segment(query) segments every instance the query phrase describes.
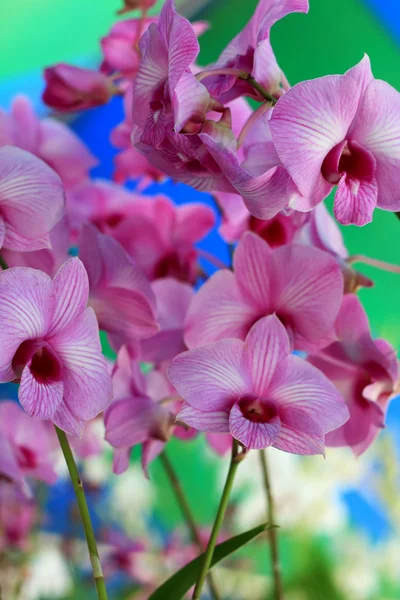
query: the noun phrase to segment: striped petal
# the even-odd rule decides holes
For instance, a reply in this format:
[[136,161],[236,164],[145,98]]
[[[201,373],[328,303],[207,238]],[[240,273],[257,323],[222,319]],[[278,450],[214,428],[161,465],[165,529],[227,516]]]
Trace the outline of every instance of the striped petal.
[[240,395],[248,390],[247,375],[242,355],[243,349],[243,343],[236,339],[228,339],[183,353],[173,360],[168,370],[169,379],[182,397],[193,407],[205,411],[219,411],[228,410]]
[[252,374],[253,391],[261,396],[267,396],[269,386],[278,365],[283,359],[290,355],[291,351],[289,338],[283,325],[275,315],[271,315],[260,320],[253,326],[246,338],[244,349],[244,353],[250,366]]
[[[32,247],[28,240],[37,240],[49,232],[61,218],[64,211],[64,195],[60,178],[54,171],[38,158],[23,150],[5,145],[0,151],[0,202],[2,217],[6,225],[6,232],[3,246],[10,249],[30,251]],[[7,225],[9,225],[11,234],[9,238],[7,234]],[[41,247],[47,247],[46,243]]]
[[182,422],[191,427],[199,431],[218,433],[229,433],[229,411],[214,411],[207,412],[196,409],[185,402],[182,408],[176,418],[176,422]]
[[53,289],[53,282],[44,272],[24,267],[17,267],[0,272],[0,377],[2,381],[9,381],[15,378],[11,363],[18,348],[22,342],[42,337],[47,333],[54,308]]
[[48,333],[50,335],[56,334],[67,327],[85,310],[88,301],[89,287],[87,274],[83,263],[77,258],[72,258],[64,263],[57,273],[53,281],[54,290],[55,306],[51,327]]
[[272,444],[279,434],[281,424],[279,416],[274,417],[267,423],[254,422],[249,420],[243,415],[237,403],[232,408],[229,415],[229,427],[231,435],[247,448],[256,450],[268,447]]
[[97,320],[92,309],[88,308],[80,315],[65,329],[52,337],[48,340],[55,351],[63,367],[64,389],[64,399],[73,413],[81,419],[88,420],[94,418],[107,407],[112,398],[111,380],[106,361],[101,351]]

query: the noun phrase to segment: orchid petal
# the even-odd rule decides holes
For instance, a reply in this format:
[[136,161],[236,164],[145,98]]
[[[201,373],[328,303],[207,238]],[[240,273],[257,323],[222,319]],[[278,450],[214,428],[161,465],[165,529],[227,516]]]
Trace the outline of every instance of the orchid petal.
[[323,435],[317,436],[308,434],[308,433],[299,431],[282,423],[280,432],[278,438],[273,442],[273,447],[286,452],[302,455],[315,455],[320,454],[325,456],[325,443]]
[[177,211],[177,220],[175,232],[176,237],[180,242],[190,244],[195,244],[207,235],[215,225],[215,214],[211,208],[203,204],[196,204],[195,203],[182,206],[180,206]]
[[243,296],[255,306],[257,310],[266,313],[271,302],[272,291],[271,288],[271,272],[273,261],[272,252],[267,242],[255,234],[248,232],[243,235],[238,245],[234,255],[234,267],[237,280],[237,284]]
[[251,366],[253,389],[255,393],[265,397],[268,393],[268,389],[277,367],[280,362],[291,353],[291,350],[289,338],[284,327],[275,315],[261,318],[252,328],[246,338],[244,349],[244,353],[247,357],[248,364]]
[[[310,419],[317,423],[323,433],[333,430],[343,424],[349,417],[348,410],[340,394],[327,377],[316,368],[297,356],[291,355],[282,360],[278,365],[269,389],[269,398],[279,404],[284,410],[280,413],[283,425],[285,422],[285,413],[289,414],[290,409],[297,409],[305,412]],[[289,424],[292,428],[294,425],[290,420]],[[309,432],[314,435],[314,431]]]
[[55,306],[51,326],[48,335],[53,335],[67,328],[86,308],[88,299],[89,289],[88,277],[83,263],[77,258],[72,258],[65,262],[58,271],[53,281],[54,290]]
[[324,178],[321,172],[322,164],[329,151],[345,139],[357,110],[360,93],[356,80],[349,76],[328,76],[297,84],[280,98],[274,109],[270,123],[272,137],[279,157],[301,192],[306,197],[314,197],[316,204],[327,196],[332,186]]
[[244,339],[249,329],[258,317],[259,313],[255,307],[250,305],[243,299],[236,282],[234,274],[226,269],[216,273],[204,284],[194,297],[187,315],[185,329],[185,339],[187,346],[191,348],[224,338],[233,337]]
[[31,372],[32,361],[29,361],[25,367],[22,373],[21,381],[18,393],[19,400],[24,409],[30,416],[47,420],[51,419],[57,410],[61,403],[63,398],[64,385],[62,380],[50,380],[42,381],[36,378]]
[[[397,176],[400,166],[400,123],[398,116],[400,109],[400,94],[386,82],[374,79],[368,86],[360,102],[360,106],[355,120],[349,135],[354,139],[364,148],[374,155],[376,162],[376,168],[375,177],[378,188],[378,194],[377,205],[386,210],[396,211],[400,209],[400,201],[398,190]],[[375,109],[379,105],[379,110]]]
[[110,402],[112,393],[111,386],[111,378],[109,374],[106,361],[101,352],[97,321],[92,308],[88,308],[77,317],[68,327],[49,338],[49,342],[55,351],[63,367],[64,393],[64,400],[72,411],[78,418],[86,420],[92,419],[105,409]]
[[344,174],[340,180],[338,186],[335,196],[334,207],[334,213],[338,222],[344,225],[355,224],[353,225],[362,226],[372,221],[373,212],[377,204],[378,192],[378,186],[375,180],[369,181],[357,180]]
[[365,91],[368,86],[374,79],[371,69],[371,65],[369,56],[365,53],[363,59],[356,65],[348,70],[345,74],[346,76],[350,76],[355,79],[359,87],[361,96],[361,98]]
[[205,411],[219,411],[228,410],[235,400],[246,391],[247,387],[246,379],[247,379],[242,356],[243,342],[235,339],[226,339],[207,346],[183,353],[174,359],[168,369],[168,376],[180,395],[193,407]]
[[233,187],[242,197],[250,213],[257,218],[268,219],[273,217],[293,200],[293,187],[286,170],[280,166],[276,166],[259,176],[252,176],[240,166],[235,148],[227,147],[224,139],[218,140],[212,137],[210,128],[205,126],[199,137],[206,146],[226,177]]
[[245,418],[237,403],[232,408],[229,415],[229,427],[231,435],[247,448],[258,450],[270,446],[276,439],[279,434],[281,423],[279,416],[273,417],[268,423],[252,422]]
[[199,431],[225,433],[229,433],[229,411],[204,411],[194,408],[187,403],[184,403],[182,408],[176,418],[177,422],[182,422],[191,427]]
[[335,258],[327,253],[311,247],[292,244],[275,249],[273,256],[273,282],[271,286],[274,296],[274,309],[278,316],[292,329],[294,337],[294,344],[297,349],[308,350],[324,342],[326,337],[333,333],[333,326],[340,307],[343,296],[343,280],[340,267]]
[[59,405],[56,411],[53,415],[51,419],[54,424],[62,430],[67,433],[76,437],[81,438],[83,434],[84,429],[85,421],[77,416],[73,412],[65,401],[62,401]]
[[105,416],[105,425],[106,429],[105,438],[113,447],[118,448],[131,447],[144,442],[148,437],[153,423],[154,403],[150,398],[146,397],[135,396],[113,402],[107,410]]
[[[6,146],[0,149],[0,203],[3,220],[9,225],[13,232],[27,239],[34,240],[47,234],[61,218],[64,210],[64,196],[61,181],[57,174],[38,158],[18,148]],[[13,249],[12,238],[8,240],[7,227],[4,242],[5,247]],[[32,246],[26,244],[25,251],[31,250]],[[16,250],[22,250],[20,244]]]
[[143,471],[146,477],[149,478],[149,474],[148,469],[151,462],[160,455],[163,450],[165,446],[165,442],[157,440],[150,439],[143,443],[142,450],[142,465]]
[[129,468],[131,450],[130,448],[126,449],[127,448],[119,448],[114,450],[113,459],[113,473],[118,475],[123,473]]
[[29,268],[19,267],[0,272],[0,328],[1,332],[0,341],[0,376],[3,381],[9,381],[13,379],[14,375],[11,365],[14,356],[20,344],[26,340],[44,337],[49,327],[54,305],[52,280],[43,272]]

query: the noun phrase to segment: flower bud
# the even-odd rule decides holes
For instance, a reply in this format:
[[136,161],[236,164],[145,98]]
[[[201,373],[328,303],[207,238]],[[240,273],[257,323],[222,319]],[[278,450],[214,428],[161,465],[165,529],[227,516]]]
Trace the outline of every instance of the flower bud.
[[115,92],[115,88],[113,84],[107,76],[100,72],[76,67],[61,63],[52,67],[45,69],[44,76],[47,84],[42,97],[45,104],[59,111],[67,112],[89,108],[107,103]]

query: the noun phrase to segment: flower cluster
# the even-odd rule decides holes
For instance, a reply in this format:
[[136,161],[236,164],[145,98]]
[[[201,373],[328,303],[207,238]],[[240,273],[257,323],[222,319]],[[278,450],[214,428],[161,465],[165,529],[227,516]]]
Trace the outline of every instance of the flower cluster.
[[[354,269],[337,223],[360,226],[372,221],[374,209],[400,211],[400,94],[386,83],[373,77],[367,55],[344,75],[333,75],[290,86],[273,53],[269,33],[275,22],[292,12],[307,13],[308,0],[260,0],[252,19],[215,61],[204,70],[196,64],[204,23],[192,24],[177,13],[173,0],[165,0],[159,18],[146,16],[153,1],[126,0],[121,14],[140,7],[143,16],[118,22],[101,41],[103,59],[98,71],[60,64],[45,70],[44,103],[60,112],[81,110],[104,104],[114,95],[123,96],[125,119],[111,133],[110,140],[118,149],[113,182],[90,179],[89,171],[98,162],[67,126],[55,118],[39,120],[26,98],[16,98],[9,113],[0,111],[0,250],[3,269],[0,276],[0,383],[17,382],[19,403],[0,402],[0,479],[14,486],[17,494],[29,494],[30,480],[55,481],[56,439],[51,423],[70,435],[76,453],[86,456],[101,449],[84,423],[104,421],[104,439],[114,448],[114,473],[127,471],[132,447],[141,444],[144,473],[174,435],[185,441],[204,431],[209,444],[220,456],[238,443],[244,452],[272,447],[300,455],[325,454],[325,446],[348,446],[357,456],[367,449],[383,426],[388,403],[398,390],[397,353],[386,340],[374,339],[356,291],[374,283]],[[149,185],[169,178],[213,195],[213,202],[176,204],[165,194],[149,195]],[[232,265],[198,247],[218,222],[220,238],[232,249]],[[27,508],[26,519],[14,534],[17,546],[35,517]],[[323,202],[335,185],[334,220]],[[110,358],[108,363],[102,352],[99,330]],[[135,182],[134,190],[122,187],[127,179]],[[204,260],[218,269],[210,275]],[[247,98],[260,105],[253,112]]]
[[[30,416],[50,420],[69,433],[81,435],[84,423],[105,410],[106,438],[116,449],[115,471],[126,468],[129,447],[144,443],[144,464],[157,455],[174,431],[190,437],[192,429],[230,434],[248,448],[275,446],[299,453],[324,452],[324,444],[351,446],[356,453],[363,452],[383,425],[385,408],[396,387],[397,365],[394,350],[385,342],[372,340],[364,312],[354,292],[373,283],[353,270],[338,227],[321,202],[336,184],[335,215],[342,223],[364,224],[371,219],[374,206],[396,211],[397,91],[373,78],[367,56],[344,76],[331,76],[290,87],[271,50],[270,28],[289,12],[308,12],[307,0],[261,1],[249,23],[206,71],[196,65],[203,23],[192,25],[176,12],[173,0],[166,0],[159,18],[146,16],[117,23],[101,43],[104,58],[98,73],[63,65],[46,69],[44,101],[60,110],[84,109],[107,101],[114,85],[124,97],[126,120],[112,132],[112,140],[124,149],[116,160],[116,181],[140,177],[134,193],[108,181],[90,181],[88,174],[97,161],[67,127],[53,119],[39,120],[25,97],[15,99],[10,114],[1,113],[4,147],[0,149],[0,228],[4,259],[11,268],[0,275],[1,381],[19,381],[19,401]],[[198,290],[198,283],[204,276],[196,244],[210,232],[216,221],[214,211],[204,204],[175,205],[166,195],[143,196],[142,188],[167,176],[213,193],[222,216],[220,234],[235,247],[232,268],[218,269]],[[104,331],[119,357],[114,367],[108,367],[100,351],[98,328]],[[70,245],[78,245],[80,259],[67,259]],[[150,362],[153,371],[143,376],[140,364]],[[260,102],[254,113],[245,98]],[[294,350],[305,353],[302,358],[290,356]]]

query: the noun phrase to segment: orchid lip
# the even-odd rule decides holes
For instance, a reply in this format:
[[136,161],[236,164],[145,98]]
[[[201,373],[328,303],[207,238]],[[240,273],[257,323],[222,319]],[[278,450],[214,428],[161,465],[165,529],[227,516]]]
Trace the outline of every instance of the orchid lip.
[[267,423],[278,416],[279,416],[279,409],[275,401],[260,397],[255,394],[245,394],[239,398],[238,405],[244,417],[251,422],[260,423]]
[[24,469],[33,469],[37,467],[37,458],[34,451],[32,449],[25,446],[19,446],[17,449],[17,458],[19,466]]
[[322,175],[331,184],[336,185],[344,174],[347,174],[351,179],[371,181],[373,179],[376,167],[375,160],[371,153],[356,142],[352,140],[344,140],[338,144],[329,152],[325,158],[321,168]]
[[47,342],[41,339],[35,340],[27,340],[20,345],[14,357],[12,364],[17,380],[21,378],[24,369],[29,362],[30,364],[30,370],[35,379],[42,382],[49,381],[60,381],[62,378],[62,367],[60,362],[53,350]]

